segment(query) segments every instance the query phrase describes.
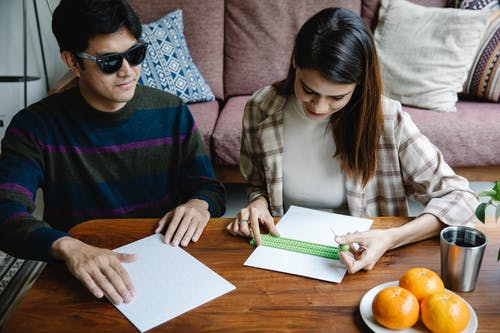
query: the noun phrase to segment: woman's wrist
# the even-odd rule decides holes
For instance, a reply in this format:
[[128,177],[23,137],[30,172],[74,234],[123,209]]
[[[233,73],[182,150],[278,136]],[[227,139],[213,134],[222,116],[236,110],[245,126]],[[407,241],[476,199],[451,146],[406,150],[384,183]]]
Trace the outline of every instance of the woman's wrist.
[[249,202],[248,207],[249,208],[253,208],[268,209],[268,202],[266,197],[262,195],[261,195]]
[[395,227],[397,228],[392,228],[384,230],[383,235],[384,233],[386,238],[385,240],[388,245],[388,249],[393,249],[402,245],[403,245],[405,239],[407,239],[407,230],[403,228],[399,227]]
[[389,249],[391,249],[422,240],[438,235],[443,226],[443,224],[434,216],[430,214],[423,214],[415,219],[399,227],[388,229],[386,229],[388,237],[388,241],[390,245]]

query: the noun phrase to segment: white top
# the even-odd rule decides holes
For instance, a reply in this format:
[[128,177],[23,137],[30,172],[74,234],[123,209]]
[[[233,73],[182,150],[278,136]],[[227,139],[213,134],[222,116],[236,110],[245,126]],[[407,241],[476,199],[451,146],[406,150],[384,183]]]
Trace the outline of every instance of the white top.
[[337,157],[333,158],[335,147],[332,134],[332,129],[329,123],[329,117],[318,120],[309,118],[305,115],[302,104],[294,95],[287,99],[284,111],[284,133],[283,172],[283,196],[285,212],[292,205],[300,206],[332,212],[343,213],[336,208],[345,207],[345,194],[344,177],[340,170],[340,163]]

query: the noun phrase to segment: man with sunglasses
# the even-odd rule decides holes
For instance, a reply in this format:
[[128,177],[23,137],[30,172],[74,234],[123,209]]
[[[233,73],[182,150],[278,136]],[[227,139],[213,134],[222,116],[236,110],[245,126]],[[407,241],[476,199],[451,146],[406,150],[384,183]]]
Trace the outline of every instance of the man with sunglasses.
[[[71,227],[88,219],[122,217],[155,217],[159,219],[155,233],[164,233],[164,243],[186,246],[198,240],[211,216],[220,216],[225,211],[225,192],[221,183],[215,179],[213,170],[192,116],[180,99],[167,93],[136,84],[140,74],[140,65],[146,54],[146,45],[140,39],[141,25],[137,16],[125,0],[62,0],[53,15],[52,28],[60,47],[62,59],[78,78],[78,87],[48,97],[19,112],[12,121],[3,140],[0,161],[0,249],[17,257],[48,261],[63,260],[71,273],[97,297],[107,296],[116,304],[130,302],[134,294],[133,284],[121,263],[136,260],[134,255],[116,253],[109,250],[91,246],[71,237],[67,232]],[[45,208],[43,222],[33,217],[34,199],[37,188],[43,188]]]

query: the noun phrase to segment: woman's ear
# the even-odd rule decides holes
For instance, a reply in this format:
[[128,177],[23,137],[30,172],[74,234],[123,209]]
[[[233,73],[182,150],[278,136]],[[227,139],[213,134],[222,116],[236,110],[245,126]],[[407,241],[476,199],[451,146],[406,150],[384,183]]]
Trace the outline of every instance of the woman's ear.
[[74,54],[67,50],[63,50],[61,53],[61,57],[63,61],[74,74],[78,77],[80,77],[80,67],[77,59],[75,55]]

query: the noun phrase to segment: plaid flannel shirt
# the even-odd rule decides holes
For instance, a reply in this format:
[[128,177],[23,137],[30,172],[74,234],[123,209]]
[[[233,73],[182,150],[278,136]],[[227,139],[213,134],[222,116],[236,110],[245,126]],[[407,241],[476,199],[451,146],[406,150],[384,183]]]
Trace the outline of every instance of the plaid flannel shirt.
[[[474,210],[478,203],[476,196],[470,189],[468,181],[464,178],[456,175],[444,160],[440,151],[420,132],[407,113],[403,111],[399,102],[383,97],[382,103],[384,119],[384,130],[377,148],[376,156],[377,161],[375,174],[363,188],[360,179],[346,177],[345,188],[347,204],[351,215],[362,217],[387,216],[409,216],[407,196],[426,206],[421,214],[428,213],[433,215],[447,225],[469,225],[475,223]],[[273,87],[266,87],[256,91],[247,104],[244,111],[240,166],[241,171],[247,183],[247,193],[249,201],[261,196],[266,196],[272,216],[283,216],[283,167],[282,163],[283,147],[283,115],[286,98],[277,94]]]

